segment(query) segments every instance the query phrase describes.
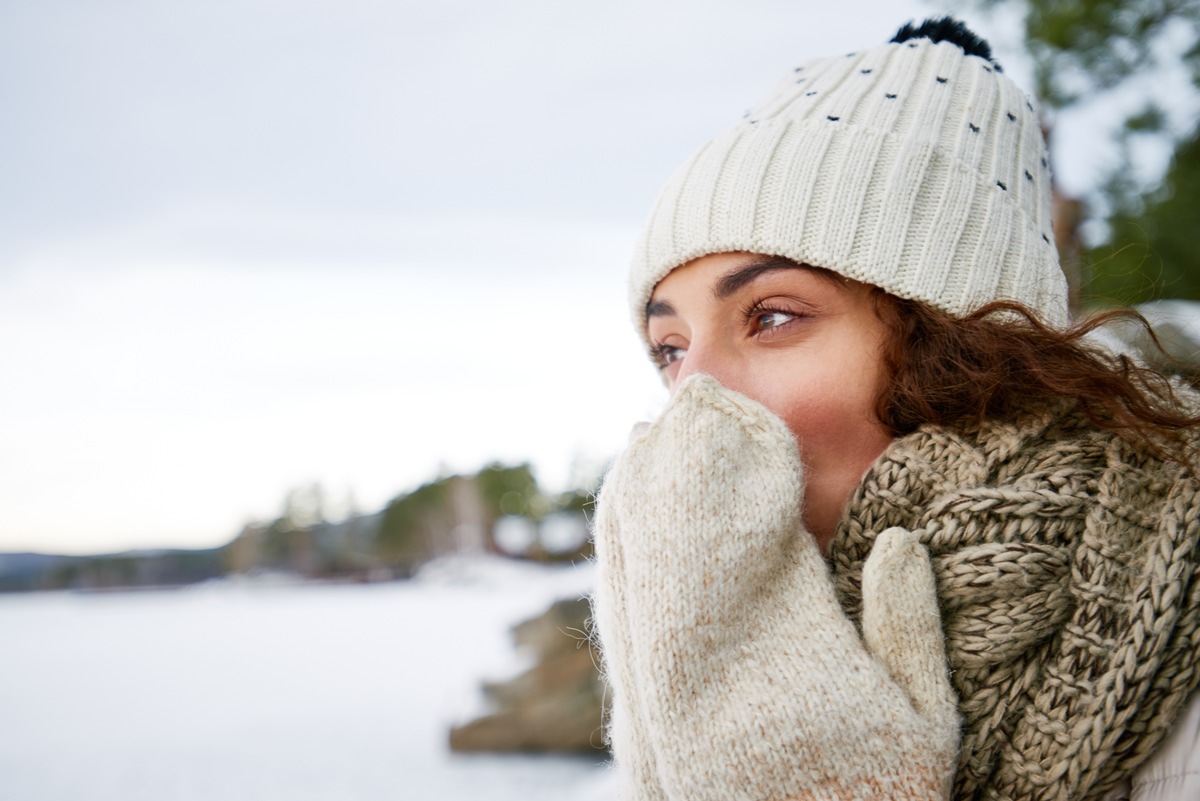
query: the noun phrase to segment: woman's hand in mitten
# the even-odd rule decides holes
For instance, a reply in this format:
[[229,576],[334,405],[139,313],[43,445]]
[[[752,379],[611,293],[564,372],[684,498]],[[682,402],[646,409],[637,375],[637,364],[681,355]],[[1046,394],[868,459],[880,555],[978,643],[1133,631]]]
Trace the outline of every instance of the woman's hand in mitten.
[[794,439],[783,422],[759,404],[725,389],[706,375],[684,381],[659,420],[638,433],[608,475],[598,503],[596,543],[600,572],[595,618],[614,695],[613,747],[628,798],[728,801],[735,799],[946,799],[952,779],[959,737],[955,699],[949,681],[929,555],[912,534],[896,528],[880,534],[864,571],[863,638],[839,607],[824,558],[802,522],[802,467]]

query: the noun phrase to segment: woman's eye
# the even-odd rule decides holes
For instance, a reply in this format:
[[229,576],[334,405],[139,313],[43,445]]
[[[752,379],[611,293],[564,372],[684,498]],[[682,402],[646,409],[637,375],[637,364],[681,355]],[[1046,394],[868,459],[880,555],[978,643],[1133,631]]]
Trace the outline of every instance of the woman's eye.
[[662,345],[658,347],[659,361],[664,366],[669,365],[684,358],[686,354],[686,349],[678,346]]
[[756,316],[754,322],[756,330],[760,332],[778,327],[794,319],[795,315],[779,311],[774,311],[770,312],[763,312]]

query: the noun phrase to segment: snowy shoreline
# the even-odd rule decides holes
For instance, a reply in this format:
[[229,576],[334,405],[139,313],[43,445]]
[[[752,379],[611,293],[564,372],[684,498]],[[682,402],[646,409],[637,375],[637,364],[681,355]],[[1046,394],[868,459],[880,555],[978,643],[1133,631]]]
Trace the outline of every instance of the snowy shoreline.
[[412,581],[375,584],[279,584],[214,582],[162,592],[84,594],[61,592],[0,596],[0,637],[7,655],[0,667],[0,707],[6,710],[6,725],[0,729],[0,796],[33,800],[77,797],[104,799],[379,799],[557,799],[608,796],[609,773],[590,758],[450,754],[446,744],[449,724],[480,709],[479,680],[510,675],[523,665],[509,643],[509,627],[560,598],[583,596],[591,585],[591,565],[550,568],[483,557],[437,562]]

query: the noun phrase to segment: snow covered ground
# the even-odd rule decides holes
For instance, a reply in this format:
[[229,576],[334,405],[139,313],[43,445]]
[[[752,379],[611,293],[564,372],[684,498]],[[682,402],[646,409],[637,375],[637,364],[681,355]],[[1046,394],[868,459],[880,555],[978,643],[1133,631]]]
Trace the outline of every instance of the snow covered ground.
[[265,800],[312,801],[328,799],[432,801],[535,799],[598,799],[611,797],[611,776],[595,759],[451,755],[446,748],[448,723],[478,710],[478,679],[508,675],[521,665],[507,638],[509,624],[542,611],[550,600],[584,594],[591,580],[591,568],[543,568],[482,559],[438,564],[413,582],[360,586],[326,586],[220,582],[175,591],[98,594],[54,593],[0,596],[0,798],[33,801],[86,798],[101,801]]

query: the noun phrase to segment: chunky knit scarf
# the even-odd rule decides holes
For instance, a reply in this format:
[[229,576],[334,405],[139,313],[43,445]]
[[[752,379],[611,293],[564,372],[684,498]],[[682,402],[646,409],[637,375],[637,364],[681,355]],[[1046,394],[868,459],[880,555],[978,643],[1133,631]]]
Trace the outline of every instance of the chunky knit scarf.
[[1090,425],[1076,408],[1066,408],[1025,417],[1016,423],[989,423],[964,433],[930,426],[894,442],[869,471],[850,502],[831,547],[835,580],[844,609],[856,622],[861,616],[861,570],[877,533],[898,525],[916,532],[933,554],[950,663],[963,717],[963,741],[953,798],[1076,801],[1100,799],[1153,753],[1200,682],[1200,490],[1197,480],[1180,466],[1159,460]]

